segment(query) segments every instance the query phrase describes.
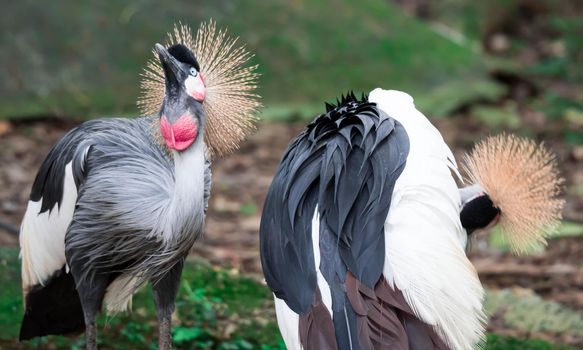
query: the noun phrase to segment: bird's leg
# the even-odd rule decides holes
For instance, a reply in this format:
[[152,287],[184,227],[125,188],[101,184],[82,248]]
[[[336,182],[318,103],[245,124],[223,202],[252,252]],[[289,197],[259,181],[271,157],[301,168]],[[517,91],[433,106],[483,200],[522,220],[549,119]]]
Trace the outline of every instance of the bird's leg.
[[102,292],[101,297],[88,299],[89,298],[81,299],[82,303],[86,328],[85,332],[86,338],[86,350],[96,350],[97,348],[96,316],[100,308],[103,296]]
[[175,300],[178,290],[183,264],[183,260],[181,260],[159,280],[153,284],[154,297],[159,324],[159,350],[171,350],[172,346],[171,329],[171,319],[175,304]]
[[86,349],[89,350],[97,350],[96,331],[95,317],[93,320],[85,320],[86,324],[86,328],[85,332],[86,338]]
[[[104,275],[97,275],[92,280],[88,281],[83,280],[79,283],[77,283],[77,288],[82,306],[86,328],[85,332],[86,338],[86,350],[97,350],[97,342],[96,317],[101,307],[102,302],[108,283],[108,277]],[[79,276],[75,274],[75,270],[72,270],[76,283]]]
[[172,349],[171,330],[171,317],[165,317],[159,320],[159,350],[168,350]]
[[86,350],[97,350],[97,341],[96,316],[100,309],[107,285],[105,280],[101,280],[91,286],[87,286],[87,288],[78,288],[83,308],[86,328],[85,335],[86,333]]

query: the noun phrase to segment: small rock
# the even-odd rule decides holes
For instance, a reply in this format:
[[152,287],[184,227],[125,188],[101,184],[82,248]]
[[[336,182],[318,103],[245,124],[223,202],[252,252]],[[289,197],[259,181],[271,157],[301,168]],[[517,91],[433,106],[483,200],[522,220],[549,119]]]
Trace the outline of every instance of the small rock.
[[212,203],[213,209],[219,212],[238,212],[240,207],[240,204],[236,202],[232,201],[229,200],[222,196],[217,196]]
[[0,205],[1,209],[5,212],[9,213],[13,213],[17,211],[19,207],[17,202],[12,201],[8,200],[6,201],[2,201]]
[[501,52],[506,51],[509,47],[510,42],[509,41],[507,36],[503,34],[498,33],[498,34],[493,34],[489,41],[490,45],[489,45],[491,50],[495,52]]
[[259,230],[261,217],[258,215],[256,216],[248,217],[242,220],[241,221],[240,226],[243,230],[248,231],[256,232]]
[[11,124],[7,121],[0,121],[0,136],[4,135],[11,131]]
[[571,153],[574,159],[578,162],[583,161],[583,146],[574,146]]

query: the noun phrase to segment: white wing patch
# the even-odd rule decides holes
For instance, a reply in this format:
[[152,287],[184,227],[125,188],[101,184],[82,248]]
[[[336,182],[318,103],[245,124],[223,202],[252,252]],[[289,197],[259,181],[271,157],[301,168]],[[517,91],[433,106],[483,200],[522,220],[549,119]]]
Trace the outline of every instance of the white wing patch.
[[62,200],[61,205],[57,205],[50,211],[40,214],[42,198],[37,202],[29,201],[20,229],[20,242],[22,265],[22,275],[23,291],[26,293],[30,287],[39,284],[43,285],[48,278],[65,265],[65,245],[64,240],[67,229],[72,219],[77,197],[77,190],[73,177],[71,162],[66,165]]
[[[299,315],[289,308],[285,301],[274,296],[275,307],[278,325],[283,339],[288,350],[298,350],[303,349],[300,342],[299,333]],[[312,222],[312,245],[314,256],[315,268],[317,272],[317,283],[322,296],[322,300],[331,316],[332,305],[331,294],[330,288],[319,268],[321,259],[319,244],[319,233],[320,219],[317,206],[314,211]]]
[[412,97],[402,92],[376,89],[369,94],[369,100],[403,125],[409,137],[410,149],[405,168],[395,184],[391,205],[385,225],[385,264],[383,273],[389,284],[394,285],[403,292],[407,302],[423,321],[433,326],[448,345],[455,349],[474,349],[484,336],[482,303],[484,292],[474,268],[467,258],[464,250],[467,238],[459,220],[460,198],[458,189],[450,171],[451,167],[457,174],[457,167],[451,151],[436,128],[415,108]]
[[320,262],[321,260],[319,242],[319,233],[320,219],[318,211],[318,207],[316,206],[312,222],[312,240],[313,250],[315,265],[315,269],[317,272],[317,281],[318,287],[321,293],[323,303],[326,307],[332,319],[332,300],[330,287],[320,270]]
[[290,350],[300,350],[304,347],[301,346],[299,335],[299,315],[289,308],[285,301],[274,296],[275,308],[277,318],[278,326],[287,349]]

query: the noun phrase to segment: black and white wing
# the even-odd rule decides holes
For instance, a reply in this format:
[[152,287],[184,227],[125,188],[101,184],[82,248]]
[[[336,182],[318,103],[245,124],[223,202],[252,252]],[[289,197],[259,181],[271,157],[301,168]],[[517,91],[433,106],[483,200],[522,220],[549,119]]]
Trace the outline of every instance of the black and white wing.
[[[71,300],[70,308],[81,310],[81,306],[74,288],[74,282],[66,266],[65,249],[65,235],[74,213],[78,192],[78,185],[83,180],[84,160],[88,148],[79,147],[86,135],[83,126],[69,132],[53,147],[41,166],[33,184],[27,208],[20,229],[20,253],[22,264],[22,284],[24,296],[25,312],[20,335],[20,339],[29,339],[38,335],[40,329],[52,329],[56,332],[67,333],[85,327],[81,312],[66,325],[55,322],[54,313],[64,313],[68,311],[55,309],[61,300]],[[33,308],[35,311],[34,316],[30,313]]]
[[[338,106],[328,106],[328,112],[315,120],[293,141],[284,157],[267,196],[260,231],[262,263],[267,283],[274,292],[278,321],[288,349],[312,349],[323,348],[354,349],[380,346],[395,348],[408,342],[400,321],[401,314],[414,318],[414,314],[397,291],[388,287],[382,276],[385,259],[385,238],[384,225],[390,206],[394,186],[404,167],[409,150],[408,136],[402,126],[366,100],[359,101],[350,93],[340,101]],[[399,312],[383,312],[383,305],[391,309],[399,308]]]
[[453,157],[438,131],[414,107],[411,97],[401,92],[374,90],[368,99],[358,100],[351,94],[314,121],[290,145],[280,165],[266,198],[260,231],[262,263],[267,283],[274,293],[279,326],[288,349],[371,349],[375,348],[420,349],[471,348],[483,334],[481,306],[482,290],[474,270],[464,254],[465,236],[459,222],[459,194],[450,170],[457,171]]

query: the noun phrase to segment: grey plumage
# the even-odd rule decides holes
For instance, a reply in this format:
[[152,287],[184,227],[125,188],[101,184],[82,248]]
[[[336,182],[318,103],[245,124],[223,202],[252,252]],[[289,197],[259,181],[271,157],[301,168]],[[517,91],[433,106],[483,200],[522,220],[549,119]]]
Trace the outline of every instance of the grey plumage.
[[205,149],[205,156],[204,179],[204,211],[205,215],[208,209],[208,204],[211,192],[212,182],[212,180],[211,159],[207,151]]
[[[174,267],[182,262],[197,238],[202,234],[204,217],[211,188],[211,165],[201,137],[186,151],[179,154],[173,153],[159,143],[157,134],[159,126],[157,117],[143,117],[135,119],[112,118],[88,121],[66,134],[45,159],[32,190],[31,198],[42,201],[42,211],[59,211],[64,193],[64,181],[67,164],[71,165],[77,196],[74,214],[66,233],[64,243],[67,266],[74,277],[76,288],[82,299],[99,299],[98,309],[110,284],[120,277],[128,284],[119,290],[112,300],[121,305],[111,305],[111,309],[121,309],[137,288],[149,280],[156,284]],[[50,322],[38,319],[39,304],[32,299],[48,299],[46,294],[64,290],[61,282],[52,282],[68,275],[63,268],[44,282],[45,286],[62,285],[50,288],[34,287],[27,295],[27,308],[21,331],[21,339],[28,339],[34,335],[68,333],[82,330],[78,319],[83,317],[79,307],[62,315],[62,321]],[[73,290],[70,298],[78,300],[79,296]],[[179,271],[170,275],[179,281]],[[83,296],[85,290],[96,295]],[[57,311],[41,311],[50,314]]]
[[[70,139],[79,139],[74,154],[73,170],[79,191],[75,213],[65,239],[67,262],[75,269],[82,270],[80,282],[90,280],[98,273],[121,271],[139,277],[135,287],[150,279],[156,280],[171,268],[180,259],[185,256],[202,231],[204,209],[207,205],[210,192],[210,161],[206,160],[204,183],[193,174],[192,182],[202,182],[194,185],[201,187],[201,199],[176,197],[176,193],[187,190],[175,188],[174,160],[153,136],[155,123],[155,118],[140,118],[135,120],[121,119],[106,119],[88,122],[69,134],[62,142],[67,144]],[[181,210],[172,207],[180,200]],[[203,148],[202,143],[192,147]]]

